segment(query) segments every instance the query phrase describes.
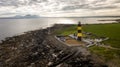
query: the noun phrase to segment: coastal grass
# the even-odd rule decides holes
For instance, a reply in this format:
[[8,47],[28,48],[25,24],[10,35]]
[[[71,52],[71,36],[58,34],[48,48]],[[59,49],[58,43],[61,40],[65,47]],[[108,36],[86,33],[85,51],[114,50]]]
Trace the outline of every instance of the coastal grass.
[[93,46],[88,49],[93,53],[98,54],[96,55],[100,56],[105,59],[106,62],[110,62],[111,60],[112,63],[117,65],[117,67],[119,67],[120,65],[120,49],[119,51],[120,45],[120,30],[119,32],[120,27],[120,23],[115,23],[113,24],[99,24],[85,25],[83,26],[83,30],[86,32],[91,32],[99,36],[109,37],[109,39],[108,40],[103,42],[105,45],[110,46],[114,48],[117,48],[115,49],[111,49],[103,47],[97,46]]
[[[104,43],[107,45],[109,45],[116,48],[120,48],[120,30],[119,32],[120,27],[120,23],[116,23],[114,24],[92,24],[88,25],[90,24],[86,25],[83,25],[82,27],[84,32],[90,32],[99,36],[105,37],[109,37],[109,40],[105,41]],[[71,25],[73,26],[66,27],[56,31],[56,34],[59,35],[67,35],[75,33],[77,33],[77,25]]]
[[112,24],[99,24],[87,25],[83,26],[83,30],[86,32],[91,32],[99,36],[109,37],[109,40],[108,40],[104,42],[106,45],[109,45],[116,48],[120,48],[120,29],[119,31],[120,27],[120,23],[116,23]]
[[[92,46],[88,48],[91,52],[91,53],[96,55],[102,59],[102,61],[103,59],[105,63],[108,64],[108,67],[120,67],[120,50],[115,49],[111,49],[103,47],[97,46]],[[97,60],[97,59],[96,58],[96,60]]]
[[63,35],[67,36],[71,34],[77,33],[76,29],[77,31],[76,25],[71,25],[71,26],[63,28],[59,30],[56,30],[55,33],[57,35]]
[[[120,59],[120,50],[115,49],[111,49],[103,47],[97,46],[93,46],[88,48],[92,53],[98,54],[96,55],[104,57],[105,60],[108,61],[112,60],[113,59]],[[119,62],[120,62],[120,61],[119,60]]]
[[[88,48],[91,52],[95,54],[104,58],[106,62],[107,61],[114,60],[119,64],[120,64],[120,49],[119,51],[120,45],[120,29],[119,31],[120,27],[120,23],[112,23],[108,24],[92,24],[82,25],[82,28],[84,32],[90,32],[99,36],[108,37],[109,37],[109,40],[104,41],[103,43],[108,46],[110,46],[114,48],[115,48],[117,49],[113,49],[97,46],[92,46]],[[71,25],[70,27],[66,27],[62,29],[56,31],[56,34],[59,35],[67,35],[75,33],[77,33],[77,25]]]

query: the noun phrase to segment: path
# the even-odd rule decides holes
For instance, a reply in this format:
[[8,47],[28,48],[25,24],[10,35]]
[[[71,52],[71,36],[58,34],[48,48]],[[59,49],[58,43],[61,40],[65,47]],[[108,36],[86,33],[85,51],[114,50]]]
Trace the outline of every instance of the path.
[[110,46],[103,45],[99,45],[99,46],[111,49],[120,50],[119,48],[115,48]]

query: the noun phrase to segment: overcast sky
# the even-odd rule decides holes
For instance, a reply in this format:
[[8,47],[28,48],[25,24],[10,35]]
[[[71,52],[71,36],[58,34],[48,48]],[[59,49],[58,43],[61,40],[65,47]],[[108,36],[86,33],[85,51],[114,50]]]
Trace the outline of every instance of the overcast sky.
[[120,16],[120,0],[0,0],[0,17],[8,16],[23,15],[31,14],[32,15],[36,15],[50,17],[72,17],[89,16]]

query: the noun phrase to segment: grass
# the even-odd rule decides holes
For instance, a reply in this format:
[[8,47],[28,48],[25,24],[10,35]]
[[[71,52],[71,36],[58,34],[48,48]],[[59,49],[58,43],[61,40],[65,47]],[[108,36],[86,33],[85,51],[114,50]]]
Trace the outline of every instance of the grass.
[[64,28],[61,29],[56,31],[55,32],[56,35],[66,35],[67,36],[71,34],[77,33],[76,29],[77,31],[76,25],[74,25]]
[[105,58],[106,62],[107,61],[117,58],[115,59],[119,58],[120,60],[120,50],[110,49],[103,47],[93,46],[88,49],[91,51],[91,52],[96,54]]
[[[103,59],[105,63],[108,64],[109,67],[116,67],[120,67],[120,50],[112,49],[110,49],[102,47],[97,46],[93,46],[88,48],[91,52],[91,53],[95,54],[99,57],[101,57],[102,61]],[[113,66],[111,66],[111,65],[112,65]]]
[[[103,36],[111,38],[110,39],[104,42],[106,46],[107,45],[111,45],[109,46],[119,49],[120,47],[120,33],[119,28],[120,30],[120,24],[119,23],[117,24],[100,24],[86,25],[83,26],[83,30],[86,32],[91,32],[100,36]],[[120,50],[112,49],[110,49],[102,47],[96,46],[92,46],[94,47],[90,47],[89,50],[93,53],[97,54],[97,55],[102,57],[102,59],[103,57],[105,61],[108,62],[112,62],[112,63],[117,65],[117,67],[120,67]]]
[[[102,36],[109,37],[110,39],[104,42],[106,45],[111,45],[111,46],[116,48],[120,48],[120,33],[119,28],[120,30],[120,24],[119,23],[117,24],[97,24],[85,25],[81,28],[83,28],[83,31],[87,32],[91,32],[97,35]],[[76,27],[78,26],[74,25],[73,26],[67,27],[63,29],[59,30],[56,31],[56,34],[63,35],[67,35],[72,34],[77,32],[77,28]]]
[[111,45],[111,46],[116,48],[120,48],[120,33],[119,28],[120,30],[120,24],[96,24],[98,25],[95,24],[93,25],[85,25],[83,28],[83,30],[87,32],[91,32],[100,36],[105,36],[111,38],[109,40],[105,41],[106,44]]

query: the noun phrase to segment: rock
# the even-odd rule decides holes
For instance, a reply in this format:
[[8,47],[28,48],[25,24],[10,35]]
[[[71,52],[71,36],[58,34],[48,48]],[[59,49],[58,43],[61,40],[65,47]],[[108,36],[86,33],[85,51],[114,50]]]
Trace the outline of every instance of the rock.
[[[0,67],[31,67],[47,67],[52,64],[53,64],[59,60],[63,59],[65,57],[70,55],[74,52],[76,51],[75,56],[74,54],[71,58],[67,59],[58,65],[60,67],[76,67],[80,66],[87,67],[95,67],[94,64],[95,61],[94,60],[93,62],[91,57],[89,57],[89,52],[88,52],[80,47],[69,47],[63,44],[56,40],[52,34],[48,34],[48,30],[46,29],[41,29],[43,30],[38,30],[29,32],[21,35],[8,38],[4,41],[1,43],[0,48],[0,60],[3,60],[1,61],[0,62]],[[64,28],[62,27],[58,25],[58,26],[51,27],[52,32],[53,31],[59,28]],[[99,66],[99,64],[95,63],[96,64]],[[90,62],[92,61],[93,63]],[[7,66],[4,66],[5,65]]]

